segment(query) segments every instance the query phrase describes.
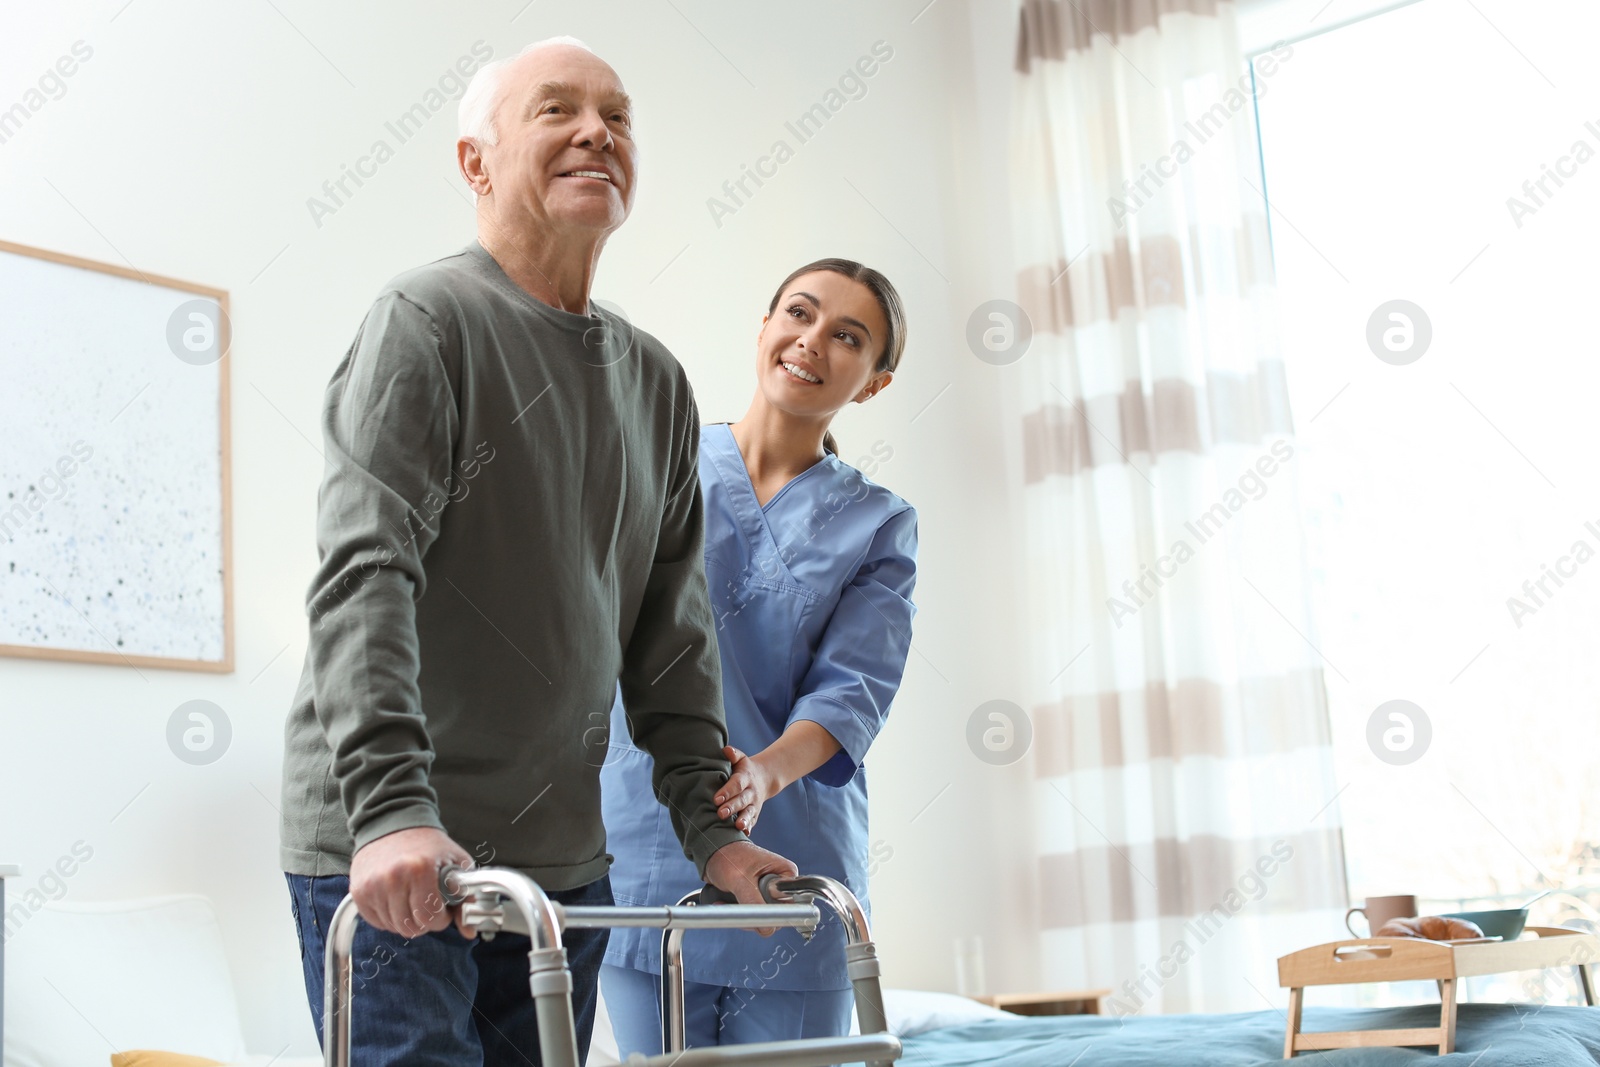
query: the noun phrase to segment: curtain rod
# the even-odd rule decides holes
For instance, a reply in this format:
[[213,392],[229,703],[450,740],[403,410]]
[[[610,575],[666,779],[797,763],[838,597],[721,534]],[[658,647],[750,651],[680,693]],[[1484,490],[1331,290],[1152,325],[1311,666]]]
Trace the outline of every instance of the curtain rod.
[[1270,44],[1249,51],[1246,55],[1247,60],[1253,60],[1256,56],[1275,48],[1287,45],[1291,46],[1313,38],[1369,20],[1421,2],[1421,0],[1401,0],[1378,9],[1284,39],[1274,41]]

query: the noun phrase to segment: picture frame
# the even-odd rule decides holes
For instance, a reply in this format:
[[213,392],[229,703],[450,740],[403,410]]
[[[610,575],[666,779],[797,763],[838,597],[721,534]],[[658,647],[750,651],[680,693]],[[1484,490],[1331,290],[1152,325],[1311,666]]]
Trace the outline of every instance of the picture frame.
[[0,429],[7,443],[0,450],[0,656],[221,673],[234,670],[231,477],[229,296],[225,290],[22,244],[0,241]]

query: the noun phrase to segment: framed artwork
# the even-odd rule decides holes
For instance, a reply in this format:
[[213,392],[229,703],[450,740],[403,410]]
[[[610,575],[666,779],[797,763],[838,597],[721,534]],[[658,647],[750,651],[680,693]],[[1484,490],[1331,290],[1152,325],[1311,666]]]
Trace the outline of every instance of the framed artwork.
[[80,258],[0,241],[0,655],[215,672],[233,670],[229,400],[229,325],[227,292]]

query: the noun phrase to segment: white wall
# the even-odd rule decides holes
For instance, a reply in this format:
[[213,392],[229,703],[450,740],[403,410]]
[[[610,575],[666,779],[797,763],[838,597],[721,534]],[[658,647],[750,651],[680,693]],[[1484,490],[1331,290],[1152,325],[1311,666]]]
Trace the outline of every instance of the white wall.
[[[978,704],[997,697],[1027,700],[999,394],[1003,371],[975,360],[963,342],[967,313],[985,298],[1008,295],[1005,111],[1013,33],[1007,0],[900,0],[870,5],[834,0],[781,9],[727,2],[596,2],[478,3],[220,4],[110,0],[37,6],[9,15],[0,50],[0,110],[12,106],[79,39],[94,53],[0,148],[0,237],[225,288],[233,297],[234,544],[238,671],[222,676],[0,659],[0,861],[24,865],[12,901],[80,839],[95,851],[67,884],[68,900],[95,900],[196,889],[219,902],[250,1048],[268,1053],[314,1049],[275,843],[281,727],[307,641],[302,598],[312,570],[320,393],[378,287],[391,275],[469,242],[473,215],[455,172],[453,107],[439,113],[335,213],[314,224],[306,200],[355,160],[477,40],[504,57],[534,38],[572,32],[610,59],[641,106],[642,186],[633,217],[607,249],[596,291],[664,340],[688,367],[706,420],[740,416],[752,388],[751,341],[771,290],[794,265],[824,254],[852,256],[884,269],[908,299],[911,345],[895,387],[836,426],[846,457],[880,439],[895,449],[879,478],[920,507],[922,549],[916,646],[894,717],[871,757],[874,835],[894,851],[875,879],[881,949],[893,984],[953,989],[952,935],[984,936],[991,988],[1028,989],[1036,974],[1025,767],[989,768],[966,749],[965,720]],[[716,227],[705,202],[881,39],[895,56],[747,205]],[[196,697],[222,705],[235,730],[225,758],[204,768],[183,764],[167,750],[163,728],[174,707]]]

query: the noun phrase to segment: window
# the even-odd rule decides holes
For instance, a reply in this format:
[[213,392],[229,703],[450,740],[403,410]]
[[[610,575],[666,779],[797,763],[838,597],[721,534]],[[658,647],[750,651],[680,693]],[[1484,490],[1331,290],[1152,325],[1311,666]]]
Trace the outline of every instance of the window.
[[[1270,207],[1285,356],[1297,431],[1318,628],[1311,636],[1326,664],[1352,898],[1415,892],[1428,912],[1516,906],[1542,888],[1556,889],[1532,921],[1600,924],[1600,484],[1595,468],[1600,372],[1594,325],[1600,204],[1600,110],[1588,45],[1600,37],[1600,9],[1575,2],[1423,1],[1302,41],[1258,83],[1263,188]],[[1522,976],[1474,979],[1469,996],[1518,997]],[[1422,710],[1407,748],[1406,722],[1375,714],[1389,700],[1409,700]]]

